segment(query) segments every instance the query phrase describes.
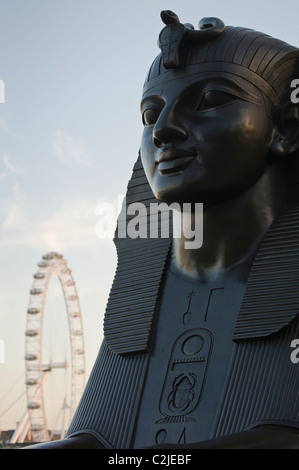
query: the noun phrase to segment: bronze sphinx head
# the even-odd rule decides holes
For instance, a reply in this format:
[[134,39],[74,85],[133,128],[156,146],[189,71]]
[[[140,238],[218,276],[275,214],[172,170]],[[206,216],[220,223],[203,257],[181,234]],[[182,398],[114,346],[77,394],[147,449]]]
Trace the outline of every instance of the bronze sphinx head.
[[218,18],[205,18],[199,22],[199,30],[195,30],[190,24],[182,25],[174,13],[167,11],[160,14],[166,25],[159,35],[160,54],[153,62],[144,85],[141,107],[144,129],[141,146],[141,158],[147,178],[156,198],[166,202],[203,202],[208,207],[235,197],[252,187],[261,177],[272,162],[296,152],[299,145],[298,106],[291,102],[291,82],[299,76],[299,56],[298,49],[270,36],[247,28],[225,26]]

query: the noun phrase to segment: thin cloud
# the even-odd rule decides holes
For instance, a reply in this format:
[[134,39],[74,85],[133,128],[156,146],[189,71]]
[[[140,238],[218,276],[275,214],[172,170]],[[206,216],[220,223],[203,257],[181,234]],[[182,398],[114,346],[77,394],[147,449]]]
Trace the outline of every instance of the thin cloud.
[[1,206],[2,217],[0,245],[0,249],[3,253],[10,248],[20,246],[24,248],[27,246],[42,251],[64,251],[71,248],[88,249],[97,245],[99,241],[96,236],[94,229],[96,221],[94,209],[96,202],[89,200],[80,200],[76,201],[72,200],[63,203],[62,207],[58,210],[49,214],[33,214],[28,211],[27,208],[18,201],[2,201]]
[[5,167],[5,171],[0,172],[0,179],[2,179],[12,174],[16,175],[20,175],[23,176],[27,174],[27,171],[22,167],[12,162],[11,158],[6,154],[4,154],[2,158],[2,162],[4,167]]
[[80,143],[79,143],[70,135],[67,132],[59,130],[55,132],[53,143],[53,152],[63,164],[69,167],[72,167],[80,165],[91,165],[91,160],[90,156]]
[[10,130],[6,120],[4,117],[1,117],[0,120],[0,130],[6,134],[11,135],[12,135],[12,134],[11,130]]

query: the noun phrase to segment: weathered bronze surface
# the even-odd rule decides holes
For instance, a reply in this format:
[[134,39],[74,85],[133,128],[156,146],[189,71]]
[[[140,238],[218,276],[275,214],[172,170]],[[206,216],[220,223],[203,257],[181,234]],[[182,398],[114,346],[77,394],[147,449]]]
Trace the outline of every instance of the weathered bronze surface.
[[[183,25],[173,12],[162,12],[161,16],[165,25],[159,37],[161,53],[153,62],[144,85],[141,107],[144,126],[139,157],[134,167],[119,225],[129,205],[135,202],[143,203],[148,209],[153,202],[168,203],[191,204],[191,218],[195,216],[196,203],[203,203],[203,245],[198,248],[186,248],[186,237],[174,238],[115,238],[118,255],[118,266],[108,302],[104,325],[105,338],[80,404],[65,440],[55,444],[43,444],[41,448],[75,446],[106,448],[143,448],[147,447],[192,448],[299,448],[299,365],[291,361],[291,341],[299,336],[299,194],[298,179],[299,161],[298,104],[291,99],[291,82],[299,77],[299,50],[279,40],[246,28],[225,26],[221,20],[210,18],[201,19],[198,30],[189,24]],[[151,223],[146,217],[143,222],[148,229]]]

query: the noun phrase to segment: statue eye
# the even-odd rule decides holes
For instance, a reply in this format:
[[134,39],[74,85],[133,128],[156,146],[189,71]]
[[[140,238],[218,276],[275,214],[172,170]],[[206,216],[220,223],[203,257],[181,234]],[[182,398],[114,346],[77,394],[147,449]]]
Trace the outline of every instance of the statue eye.
[[231,94],[225,92],[214,90],[213,91],[209,91],[204,94],[202,98],[199,106],[196,111],[203,111],[218,107],[229,103],[237,99],[237,97]]
[[142,114],[143,125],[144,124],[146,126],[153,126],[156,122],[158,118],[160,113],[160,109],[154,108],[148,108],[147,110],[146,108]]

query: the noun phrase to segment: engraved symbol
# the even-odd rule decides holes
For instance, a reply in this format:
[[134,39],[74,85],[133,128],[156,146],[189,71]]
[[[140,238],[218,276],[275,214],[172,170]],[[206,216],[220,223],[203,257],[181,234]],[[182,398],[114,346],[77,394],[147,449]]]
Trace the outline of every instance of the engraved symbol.
[[172,412],[177,412],[182,413],[187,409],[194,398],[194,389],[196,382],[196,377],[194,373],[184,374],[182,373],[174,379],[172,386],[172,391],[169,396],[167,401],[169,410]]
[[182,347],[182,352],[187,356],[193,356],[201,351],[204,345],[204,340],[202,336],[197,334],[189,337],[183,342]]
[[166,429],[161,429],[156,433],[155,440],[155,441],[157,445],[162,444],[164,443],[167,436],[167,432]]
[[[167,430],[164,428],[162,428],[156,433],[155,437],[155,441],[156,445],[160,445],[165,443],[166,439],[168,436]],[[185,426],[179,435],[179,437],[175,436],[175,442],[176,440],[178,444],[185,444],[187,443],[186,434],[186,429]]]
[[196,419],[189,415],[198,407],[204,388],[209,362],[209,358],[211,353],[213,342],[213,338],[211,334],[208,330],[199,328],[189,330],[177,338],[172,349],[164,382],[159,404],[160,411],[164,418],[158,420],[157,423],[169,423],[194,422]]
[[207,320],[209,311],[214,307],[215,309],[215,302],[220,306],[223,301],[223,297],[224,288],[222,287],[220,288],[215,288],[210,290],[210,292],[205,314],[204,319],[205,323]]
[[184,428],[181,434],[179,439],[178,444],[186,444],[186,428]]
[[188,302],[188,306],[186,311],[183,315],[183,323],[184,325],[188,324],[191,318],[190,306],[191,306],[192,297],[193,297],[197,294],[193,291],[191,291],[188,295],[189,300]]

